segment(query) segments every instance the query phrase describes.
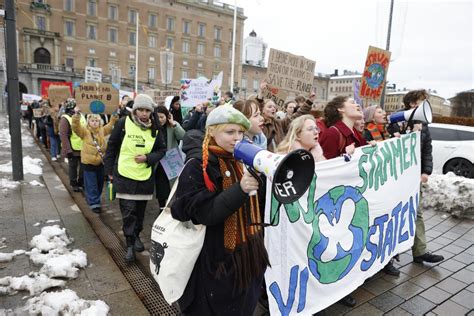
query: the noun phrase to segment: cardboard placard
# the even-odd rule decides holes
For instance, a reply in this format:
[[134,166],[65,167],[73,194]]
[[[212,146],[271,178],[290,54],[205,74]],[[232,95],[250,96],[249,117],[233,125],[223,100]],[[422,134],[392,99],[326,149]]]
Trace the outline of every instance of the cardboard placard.
[[48,89],[48,94],[49,102],[52,108],[57,109],[59,109],[59,105],[71,97],[70,91],[68,86],[67,86],[50,85]]
[[314,76],[314,71],[316,62],[301,56],[294,55],[290,53],[274,49],[270,49],[267,71],[266,80],[268,88],[266,94],[274,100],[276,104],[282,106],[286,99],[290,93],[297,95],[309,96],[311,94]]
[[40,108],[33,109],[33,117],[36,118],[40,118],[44,116],[43,112],[43,108],[42,107]]
[[372,99],[376,100],[380,98],[383,89],[385,85],[391,54],[391,52],[386,50],[371,46],[369,46],[368,52],[365,64],[360,90],[360,96],[365,98]]
[[180,91],[178,90],[163,90],[155,89],[145,90],[145,94],[149,95],[154,101],[157,105],[164,105],[164,104],[166,97],[171,96],[179,96]]
[[64,86],[68,86],[70,90],[70,91],[72,95],[72,82],[53,81],[41,80],[41,84],[40,82],[41,88],[41,97],[44,99],[48,98],[48,89],[50,85],[54,85],[58,86],[59,85]]
[[115,112],[119,104],[119,91],[110,84],[104,83],[81,83],[75,90],[75,96],[76,102],[82,113],[107,114],[111,114]]

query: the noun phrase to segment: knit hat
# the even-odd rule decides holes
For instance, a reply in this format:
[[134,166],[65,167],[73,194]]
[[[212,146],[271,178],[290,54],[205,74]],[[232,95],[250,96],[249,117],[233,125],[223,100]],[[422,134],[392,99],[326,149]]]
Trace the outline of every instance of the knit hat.
[[146,109],[152,112],[154,111],[154,107],[156,107],[155,103],[151,97],[145,94],[139,94],[134,98],[133,111],[134,111],[138,109]]
[[206,128],[213,125],[226,124],[237,124],[243,126],[247,131],[250,127],[250,121],[239,111],[235,109],[229,105],[222,105],[213,110],[208,116],[206,122]]
[[379,105],[371,105],[363,110],[364,114],[364,121],[367,123],[369,123],[373,121],[375,112],[378,106]]
[[65,101],[64,106],[66,112],[73,110],[76,106],[76,102],[75,99],[71,98],[69,98]]

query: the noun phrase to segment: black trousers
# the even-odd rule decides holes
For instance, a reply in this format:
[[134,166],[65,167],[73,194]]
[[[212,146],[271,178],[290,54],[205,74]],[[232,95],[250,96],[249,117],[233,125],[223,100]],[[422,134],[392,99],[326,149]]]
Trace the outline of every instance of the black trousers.
[[127,241],[127,246],[133,245],[135,239],[140,233],[143,229],[143,225],[144,217],[146,206],[148,201],[144,200],[135,200],[119,199],[119,204],[122,216],[123,224],[122,228]]
[[80,161],[80,156],[73,156],[72,158],[68,158],[68,169],[70,181],[70,185],[73,186],[83,186],[83,169],[82,165]]

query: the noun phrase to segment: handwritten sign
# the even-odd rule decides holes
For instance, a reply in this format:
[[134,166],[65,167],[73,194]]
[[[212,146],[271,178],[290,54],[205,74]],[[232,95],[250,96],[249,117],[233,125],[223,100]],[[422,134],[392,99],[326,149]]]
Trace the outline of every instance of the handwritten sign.
[[183,159],[177,147],[172,149],[167,151],[165,157],[163,157],[160,161],[167,176],[169,180],[176,178],[179,174],[184,165]]
[[110,84],[102,83],[82,83],[75,90],[75,96],[77,104],[83,113],[90,113],[99,114],[103,113],[108,114],[115,112],[119,103],[119,91]]
[[188,108],[192,108],[198,104],[203,103],[208,101],[212,101],[213,97],[220,96],[220,88],[222,85],[223,72],[220,72],[218,76],[214,79],[209,80],[203,77],[195,79],[181,79],[180,84],[181,84],[180,91],[181,106],[183,109]]
[[99,82],[99,84],[102,80],[102,68],[86,66],[85,69],[85,81],[86,83],[91,82]]
[[44,99],[48,98],[48,90],[49,86],[53,85],[58,86],[58,85],[67,86],[69,87],[71,94],[72,92],[72,82],[53,81],[41,80],[40,87],[41,85],[41,97]]
[[152,97],[156,104],[161,105],[163,105],[167,96],[179,96],[180,92],[179,90],[166,90],[152,89],[150,90],[145,91],[145,94],[150,95],[148,96]]
[[297,55],[274,49],[270,49],[268,64],[266,81],[268,86],[267,95],[274,100],[277,105],[282,106],[290,93],[297,95],[309,96],[312,91],[314,72],[316,62]]
[[379,99],[381,95],[383,89],[385,85],[386,78],[391,55],[391,52],[386,50],[371,46],[369,46],[368,52],[365,64],[360,91],[360,96],[370,99]]
[[37,108],[33,109],[33,117],[36,118],[40,118],[44,116],[43,112],[43,108],[41,107],[42,108]]
[[59,105],[66,100],[71,97],[70,90],[68,86],[64,86],[50,85],[48,89],[48,96],[50,105],[55,109],[59,109]]

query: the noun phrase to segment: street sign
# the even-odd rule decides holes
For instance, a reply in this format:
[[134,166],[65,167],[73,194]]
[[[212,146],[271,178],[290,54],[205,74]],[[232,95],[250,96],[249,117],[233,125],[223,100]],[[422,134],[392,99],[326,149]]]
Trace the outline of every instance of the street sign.
[[85,68],[85,82],[102,82],[102,69],[97,67],[93,67],[87,66]]

